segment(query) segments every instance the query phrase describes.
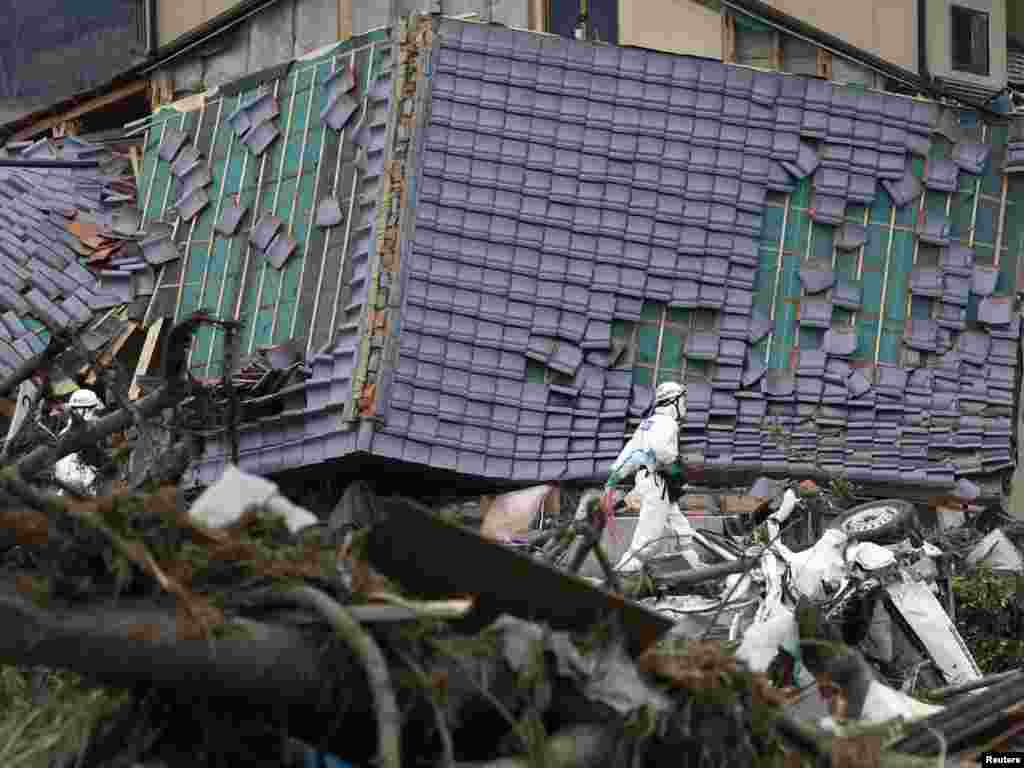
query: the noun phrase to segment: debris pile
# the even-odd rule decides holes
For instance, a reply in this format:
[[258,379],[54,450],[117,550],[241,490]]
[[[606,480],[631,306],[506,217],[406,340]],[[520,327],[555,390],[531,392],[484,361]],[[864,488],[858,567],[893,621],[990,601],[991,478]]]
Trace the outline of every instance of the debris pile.
[[[296,765],[317,754],[351,765],[399,766],[429,755],[449,765],[659,765],[683,755],[694,765],[777,764],[790,753],[840,764],[912,765],[926,750],[918,723],[927,723],[963,754],[1015,736],[1016,678],[987,679],[954,623],[956,601],[967,596],[972,572],[1020,571],[1017,529],[977,506],[967,484],[922,510],[902,499],[863,499],[852,485],[758,479],[750,489],[683,489],[673,504],[691,519],[686,537],[675,529],[632,551],[637,505],[634,495],[587,489],[569,519],[558,509],[563,490],[552,484],[484,498],[474,508],[480,534],[421,503],[354,485],[328,521],[289,501],[276,484],[233,467],[194,500],[175,484],[206,430],[237,432],[238,409],[268,407],[305,369],[291,345],[260,351],[220,381],[187,377],[188,341],[204,323],[231,327],[199,313],[170,329],[160,346],[160,378],[136,401],[112,380],[111,412],[58,429],[45,445],[8,447],[9,466],[0,473],[0,618],[21,629],[0,639],[0,660],[23,667],[44,666],[82,674],[127,693],[101,697],[110,709],[92,723],[79,765],[105,765],[109,757],[216,765]],[[38,485],[55,462],[76,451],[118,452],[116,435],[131,441],[134,480],[91,495],[67,487],[54,497]],[[961,697],[985,709],[984,727],[964,726]],[[36,405],[51,403],[52,388],[38,396]],[[633,557],[638,568],[614,566]]]
[[[893,500],[839,512],[812,547],[787,546],[823,493],[810,485],[786,489],[777,508],[770,496],[735,517],[750,530],[742,548],[727,534],[695,531],[702,563],[651,557],[630,588],[643,604],[624,598],[602,543],[622,540],[628,516],[618,516],[616,534],[601,530],[600,493],[584,494],[574,519],[565,523],[550,505],[553,486],[486,501],[483,528],[497,531],[487,515],[515,516],[512,537],[478,535],[410,499],[353,493],[346,514],[363,525],[321,520],[282,497],[276,485],[233,468],[190,504],[176,487],[84,499],[42,496],[9,470],[2,475],[0,610],[10,625],[27,628],[0,641],[0,658],[9,663],[66,668],[128,692],[103,699],[110,707],[94,726],[80,765],[99,765],[110,750],[134,760],[191,760],[193,764],[298,765],[316,753],[345,765],[410,765],[415,757],[462,765],[661,765],[670,760],[705,766],[781,764],[787,752],[849,766],[857,755],[879,765],[915,765],[915,757],[937,754],[923,734],[942,733],[947,750],[968,753],[1013,734],[1020,677],[991,682],[924,631],[901,600],[935,601],[936,572],[913,570],[938,557],[927,542],[907,544],[888,523],[914,527]],[[921,646],[937,678],[928,686],[902,685],[882,672],[880,647],[887,644],[895,661]],[[571,542],[558,569],[521,544],[524,521],[536,542],[540,520]],[[747,608],[731,612],[726,635],[741,642],[737,651],[710,637],[730,604],[743,599]],[[984,723],[965,723],[962,696],[984,711]],[[592,555],[602,576],[580,578],[565,571],[591,563]],[[887,545],[862,540],[866,531],[887,531]],[[692,590],[717,578],[723,586],[699,595]],[[803,710],[810,690],[821,704]],[[527,515],[509,500],[526,501]]]

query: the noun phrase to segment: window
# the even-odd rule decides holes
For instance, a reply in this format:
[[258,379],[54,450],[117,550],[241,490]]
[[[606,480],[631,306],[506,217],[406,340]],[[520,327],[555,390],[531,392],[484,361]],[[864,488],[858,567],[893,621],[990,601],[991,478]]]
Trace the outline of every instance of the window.
[[[586,6],[593,33],[597,41],[614,44],[618,44],[618,4],[616,0],[588,0]],[[548,12],[547,25],[548,32],[567,37],[574,37],[580,14],[580,0],[548,0],[547,5]]]
[[756,20],[738,13],[735,17],[735,62],[740,64],[768,69],[778,69],[779,62],[776,49],[779,39],[779,34],[775,29]]
[[952,70],[986,77],[990,75],[989,31],[989,13],[954,5],[951,8],[952,54]]

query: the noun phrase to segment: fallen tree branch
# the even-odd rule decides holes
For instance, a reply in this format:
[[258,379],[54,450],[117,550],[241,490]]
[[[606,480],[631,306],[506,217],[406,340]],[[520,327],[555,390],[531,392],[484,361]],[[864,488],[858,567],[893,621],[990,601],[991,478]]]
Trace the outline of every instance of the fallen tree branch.
[[409,654],[396,649],[396,653],[401,660],[410,670],[423,690],[424,696],[427,700],[433,712],[442,746],[441,768],[454,768],[454,747],[450,730],[444,713],[437,700],[437,696],[425,671]]
[[[321,655],[317,638],[295,628],[239,619],[231,622],[232,630],[213,640],[178,638],[176,615],[151,603],[121,599],[116,606],[104,603],[79,606],[54,601],[42,607],[21,593],[11,578],[0,579],[0,625],[10,628],[0,634],[0,661],[16,665],[64,668],[114,687],[130,687],[144,681],[165,688],[214,696],[234,697],[307,706],[319,696],[322,683]],[[346,677],[346,685],[359,687],[358,676]]]
[[67,348],[70,343],[70,337],[64,333],[53,336],[45,349],[21,363],[7,378],[0,382],[0,397],[6,397],[19,387],[21,383],[28,379],[38,370],[49,367]]
[[315,588],[304,586],[287,590],[283,594],[300,606],[313,608],[318,611],[353,652],[364,667],[375,703],[378,729],[378,760],[381,768],[401,768],[401,740],[400,729],[401,721],[387,663],[376,642],[343,607],[327,594]]

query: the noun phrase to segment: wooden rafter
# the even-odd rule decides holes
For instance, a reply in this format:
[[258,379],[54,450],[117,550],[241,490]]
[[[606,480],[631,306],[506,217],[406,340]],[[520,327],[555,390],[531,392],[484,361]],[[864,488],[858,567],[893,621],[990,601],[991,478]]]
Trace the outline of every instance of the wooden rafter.
[[731,12],[723,11],[722,16],[722,58],[724,63],[734,63],[736,60],[736,41],[735,18]]
[[75,136],[79,135],[81,128],[81,123],[80,119],[64,120],[52,129],[53,138],[63,138],[69,136]]
[[340,42],[348,39],[352,36],[353,28],[353,5],[352,0],[338,0],[337,17],[338,21],[337,38]]
[[61,113],[41,120],[20,130],[11,137],[9,141],[16,142],[23,141],[33,138],[38,134],[47,132],[63,123],[73,121],[89,113],[105,107],[146,90],[149,85],[149,81],[144,79],[131,82],[102,95],[83,102],[77,106]]
[[159,316],[149,328],[136,368],[130,387],[128,395],[130,400],[136,400],[141,394],[141,388],[139,379],[147,374],[158,344],[165,318]]
[[151,109],[155,111],[161,107],[174,102],[174,93],[173,82],[170,75],[165,72],[159,72],[149,82],[149,97]]
[[831,80],[833,76],[833,71],[832,52],[819,47],[817,50],[817,76]]
[[772,37],[771,64],[771,68],[780,72],[783,68],[782,45],[782,38],[781,33],[777,30],[773,30]]

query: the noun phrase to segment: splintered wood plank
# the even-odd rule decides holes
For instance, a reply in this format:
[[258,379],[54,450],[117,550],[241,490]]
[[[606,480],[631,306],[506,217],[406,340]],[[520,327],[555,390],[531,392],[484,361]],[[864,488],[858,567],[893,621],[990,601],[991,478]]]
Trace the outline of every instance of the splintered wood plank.
[[165,317],[158,317],[150,326],[139,358],[129,391],[129,399],[134,400],[138,398],[140,394],[139,378],[146,375],[159,340]]

